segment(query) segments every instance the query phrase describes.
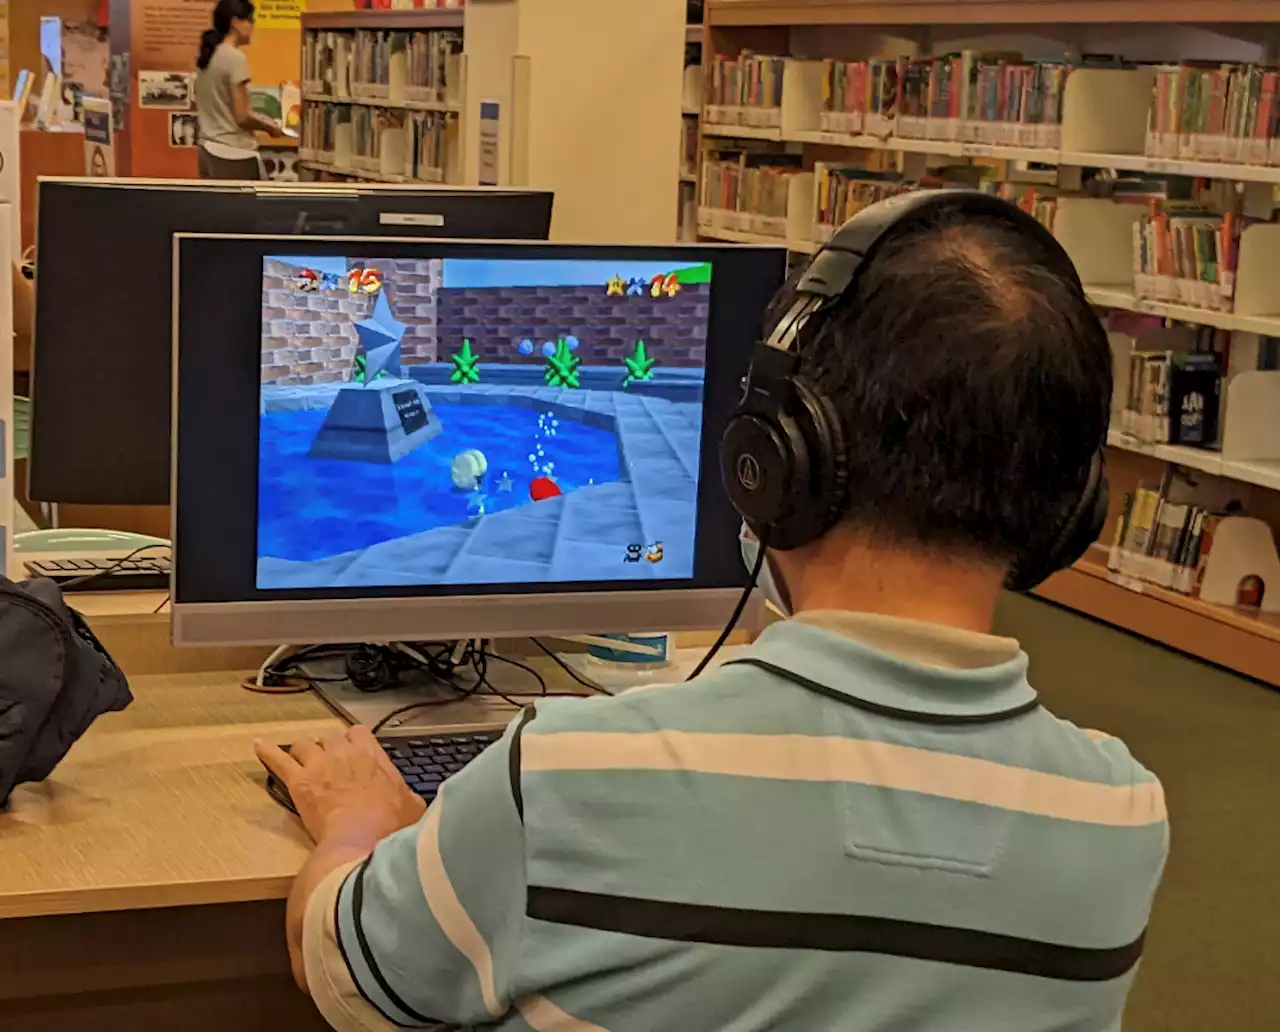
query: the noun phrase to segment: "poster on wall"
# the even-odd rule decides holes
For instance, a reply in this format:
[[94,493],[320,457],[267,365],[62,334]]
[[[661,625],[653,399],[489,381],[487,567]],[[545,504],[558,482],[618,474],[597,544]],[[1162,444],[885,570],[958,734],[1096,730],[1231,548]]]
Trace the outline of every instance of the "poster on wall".
[[107,97],[109,93],[109,50],[106,31],[89,20],[78,23],[64,23],[62,27],[62,73],[65,90],[70,89],[73,93],[95,97]]
[[178,110],[190,110],[193,94],[193,74],[186,72],[154,71],[138,71],[139,106],[143,108],[152,108]]
[[84,102],[85,172],[87,176],[105,178],[114,177],[115,171],[112,124],[112,106],[109,100],[93,97],[85,97]]
[[170,129],[170,146],[176,148],[193,148],[197,146],[198,130],[197,116],[193,113],[184,113],[174,112],[169,115]]
[[[214,4],[209,0],[133,0],[131,8],[132,36],[132,58],[134,67],[141,68],[186,70],[193,68],[202,33],[210,27]],[[255,4],[256,21],[261,17]]]

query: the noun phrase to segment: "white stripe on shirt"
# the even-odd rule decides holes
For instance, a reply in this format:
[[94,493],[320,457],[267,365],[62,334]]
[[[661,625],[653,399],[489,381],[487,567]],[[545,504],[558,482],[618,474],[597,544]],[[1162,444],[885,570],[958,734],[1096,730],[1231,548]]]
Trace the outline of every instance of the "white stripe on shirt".
[[634,770],[673,771],[808,782],[844,782],[917,793],[1076,822],[1122,827],[1146,826],[1166,819],[1163,792],[1157,780],[1117,786],[1078,780],[981,759],[891,743],[827,736],[699,733],[664,730],[649,733],[569,732],[524,735],[522,743],[523,772]]

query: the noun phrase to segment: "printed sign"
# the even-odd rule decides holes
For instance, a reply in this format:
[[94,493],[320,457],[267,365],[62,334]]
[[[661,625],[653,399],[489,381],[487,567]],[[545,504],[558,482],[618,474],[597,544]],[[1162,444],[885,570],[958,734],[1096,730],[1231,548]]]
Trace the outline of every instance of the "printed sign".
[[112,121],[112,102],[106,98],[86,97],[84,101],[84,129],[85,175],[92,177],[109,178],[115,175]]
[[392,400],[396,407],[402,429],[409,436],[427,425],[427,415],[420,396],[416,390],[411,389],[397,392],[392,395]]
[[305,0],[258,0],[255,6],[255,25],[259,28],[297,30],[300,25],[300,19]]
[[484,186],[496,186],[499,182],[500,129],[500,104],[493,100],[481,100],[480,105],[478,184]]

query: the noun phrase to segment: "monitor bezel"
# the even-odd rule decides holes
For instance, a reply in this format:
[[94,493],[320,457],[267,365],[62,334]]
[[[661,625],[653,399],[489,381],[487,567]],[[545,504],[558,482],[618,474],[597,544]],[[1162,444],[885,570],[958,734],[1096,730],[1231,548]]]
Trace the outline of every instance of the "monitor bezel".
[[[738,552],[738,522],[718,477],[718,430],[737,400],[738,385],[759,332],[764,303],[785,276],[786,254],[783,248],[714,244],[613,245],[543,242],[391,237],[181,233],[174,236],[173,287],[173,405],[172,534],[174,543],[173,632],[175,644],[193,645],[510,636],[580,631],[673,630],[710,628],[723,623],[738,600],[745,575]],[[392,252],[428,255],[497,256],[513,247],[557,258],[584,257],[606,249],[620,258],[703,259],[716,261],[707,331],[709,346],[698,500],[698,533],[694,577],[675,580],[339,588],[261,589],[256,586],[258,434],[254,424],[252,470],[231,473],[230,495],[243,501],[250,483],[253,562],[245,583],[242,563],[211,562],[194,575],[192,558],[212,543],[211,525],[218,517],[201,506],[184,510],[183,495],[191,492],[189,476],[177,460],[184,444],[194,455],[179,398],[182,386],[183,272],[210,241],[222,265],[243,270],[248,262],[260,278],[262,258],[269,254],[343,254],[355,245],[368,257],[393,257]],[[261,326],[260,290],[225,314],[229,326],[247,326],[246,310],[252,306],[256,357]],[[230,508],[233,522],[244,523],[243,508]],[[226,587],[237,576],[232,567],[243,570],[234,589]],[[741,297],[753,298],[755,306],[742,306]]]

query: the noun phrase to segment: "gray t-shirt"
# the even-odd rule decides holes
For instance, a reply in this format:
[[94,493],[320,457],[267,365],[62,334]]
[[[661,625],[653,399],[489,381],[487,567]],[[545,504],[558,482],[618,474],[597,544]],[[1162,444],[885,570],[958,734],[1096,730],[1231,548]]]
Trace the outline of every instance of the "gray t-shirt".
[[247,59],[240,49],[223,42],[215,50],[207,67],[197,72],[195,86],[199,129],[202,146],[217,157],[233,158],[253,157],[257,150],[257,142],[253,134],[242,129],[237,123],[233,98],[233,89],[241,83],[248,83],[251,77]]

